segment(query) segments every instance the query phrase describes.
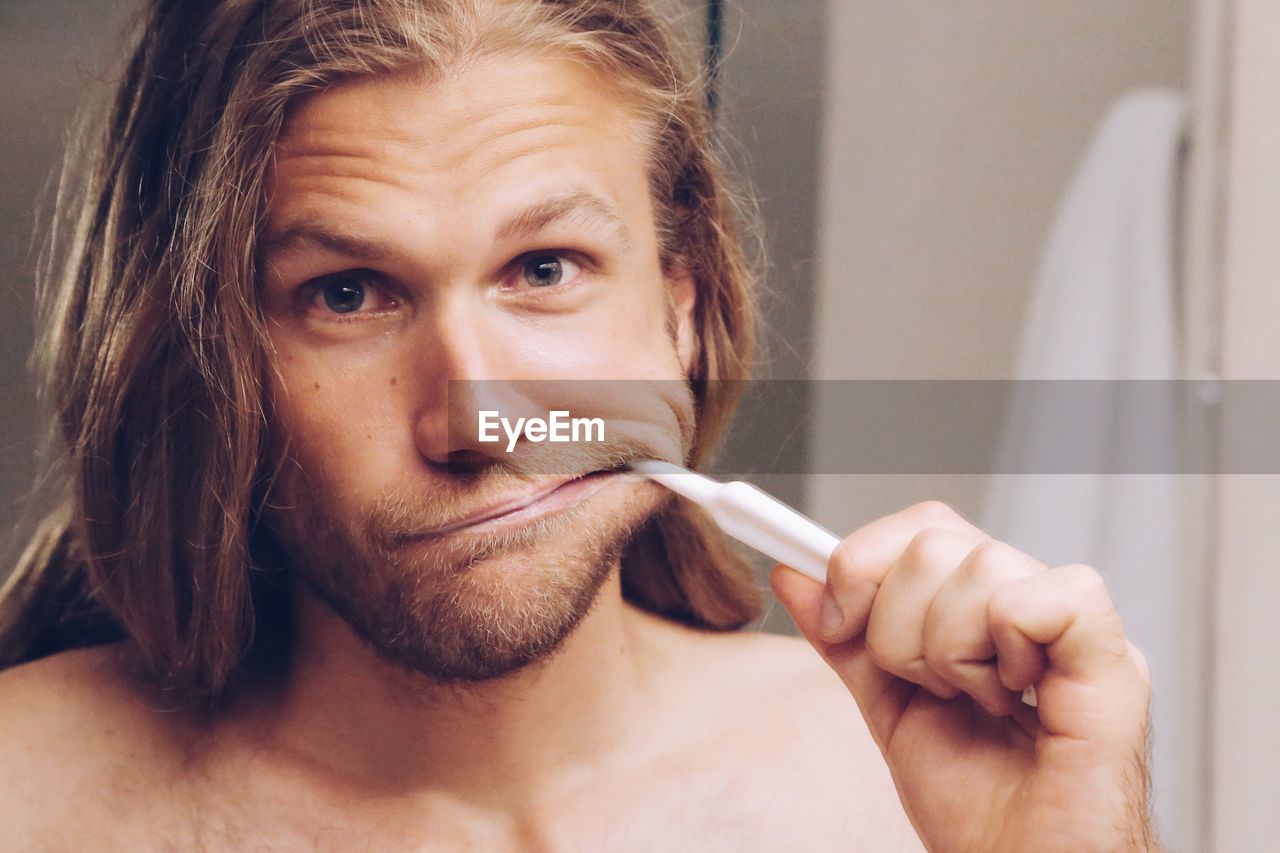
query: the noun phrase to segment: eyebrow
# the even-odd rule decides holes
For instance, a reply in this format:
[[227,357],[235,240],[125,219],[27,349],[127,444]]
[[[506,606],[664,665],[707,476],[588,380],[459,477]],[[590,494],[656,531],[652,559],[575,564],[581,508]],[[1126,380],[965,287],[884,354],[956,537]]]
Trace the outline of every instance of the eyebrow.
[[630,235],[624,218],[613,204],[595,194],[584,191],[573,191],[546,199],[527,208],[512,218],[497,230],[494,238],[499,241],[521,239],[533,236],[551,225],[566,222],[578,222],[584,224],[600,224],[612,231],[616,239],[624,246],[630,246]]
[[[529,238],[555,224],[570,222],[603,226],[625,248],[630,247],[630,235],[625,219],[614,204],[595,194],[585,191],[571,191],[533,204],[513,216],[496,230],[494,240],[500,242]],[[305,218],[277,230],[268,230],[260,249],[263,258],[313,248],[317,248],[364,260],[380,261],[393,253],[389,246],[377,240],[330,230],[321,220]]]
[[322,249],[346,256],[372,261],[382,260],[390,254],[388,247],[376,240],[330,231],[320,220],[304,219],[277,231],[269,231],[263,241],[259,251],[263,258],[314,248]]

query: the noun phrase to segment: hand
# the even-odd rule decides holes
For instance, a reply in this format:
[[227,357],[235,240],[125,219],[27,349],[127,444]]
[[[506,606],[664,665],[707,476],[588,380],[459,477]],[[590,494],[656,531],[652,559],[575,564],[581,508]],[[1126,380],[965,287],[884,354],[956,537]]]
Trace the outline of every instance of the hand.
[[[907,812],[926,846],[935,851],[1145,851],[1158,849],[1149,822],[1146,760],[1149,678],[1144,657],[1127,639],[1100,575],[1084,565],[1050,568],[979,530],[941,503],[924,503],[873,522],[844,539],[830,561],[826,588],[780,564],[773,572],[773,588],[799,628],[847,685],[885,758]],[[1021,694],[1028,685],[1036,688],[1038,707],[1022,704]]]

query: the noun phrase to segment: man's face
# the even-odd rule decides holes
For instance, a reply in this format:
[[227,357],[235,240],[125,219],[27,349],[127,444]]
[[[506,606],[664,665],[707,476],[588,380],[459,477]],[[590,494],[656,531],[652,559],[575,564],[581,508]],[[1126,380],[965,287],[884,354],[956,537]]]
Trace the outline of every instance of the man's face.
[[[579,446],[551,475],[532,476],[498,445],[474,444],[476,409],[568,409],[577,417],[590,402],[535,399],[544,380],[656,380],[664,388],[679,387],[693,350],[693,282],[661,268],[648,182],[646,137],[614,87],[569,59],[506,56],[484,58],[435,81],[409,75],[350,81],[307,100],[293,113],[275,153],[262,255],[262,301],[276,355],[271,391],[273,444],[284,462],[266,517],[301,578],[384,656],[441,681],[477,680],[506,674],[553,651],[589,609],[630,534],[663,500],[656,487],[600,471],[618,460]],[[678,459],[687,441],[691,412],[688,397],[668,394],[644,413],[610,418],[630,452]]]

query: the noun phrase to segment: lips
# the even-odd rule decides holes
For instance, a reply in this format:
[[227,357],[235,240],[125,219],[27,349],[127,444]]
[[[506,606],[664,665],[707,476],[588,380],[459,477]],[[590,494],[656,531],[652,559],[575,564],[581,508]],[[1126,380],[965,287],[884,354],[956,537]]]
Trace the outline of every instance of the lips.
[[552,484],[537,491],[513,497],[473,511],[443,527],[426,532],[422,535],[441,535],[465,527],[502,516],[523,508],[534,503],[577,478],[569,478]]
[[434,537],[464,531],[468,528],[500,524],[505,521],[520,523],[560,510],[580,501],[604,484],[604,479],[618,472],[614,470],[603,470],[576,477],[567,478],[532,491],[504,499],[474,510],[444,526],[423,532],[410,537],[416,539]]

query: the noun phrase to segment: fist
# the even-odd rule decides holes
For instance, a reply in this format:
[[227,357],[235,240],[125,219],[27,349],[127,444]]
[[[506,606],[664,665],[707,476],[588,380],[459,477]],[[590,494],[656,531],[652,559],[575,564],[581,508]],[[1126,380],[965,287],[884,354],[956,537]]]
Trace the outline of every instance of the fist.
[[[846,537],[831,558],[825,587],[781,566],[774,571],[774,588],[800,629],[850,689],[888,763],[906,807],[923,838],[935,849],[1151,849],[1145,762],[1149,685],[1145,659],[1126,637],[1101,575],[1083,564],[1051,567],[979,530],[945,505],[930,501],[876,521]],[[1023,692],[1034,686],[1038,707],[1023,704]]]

